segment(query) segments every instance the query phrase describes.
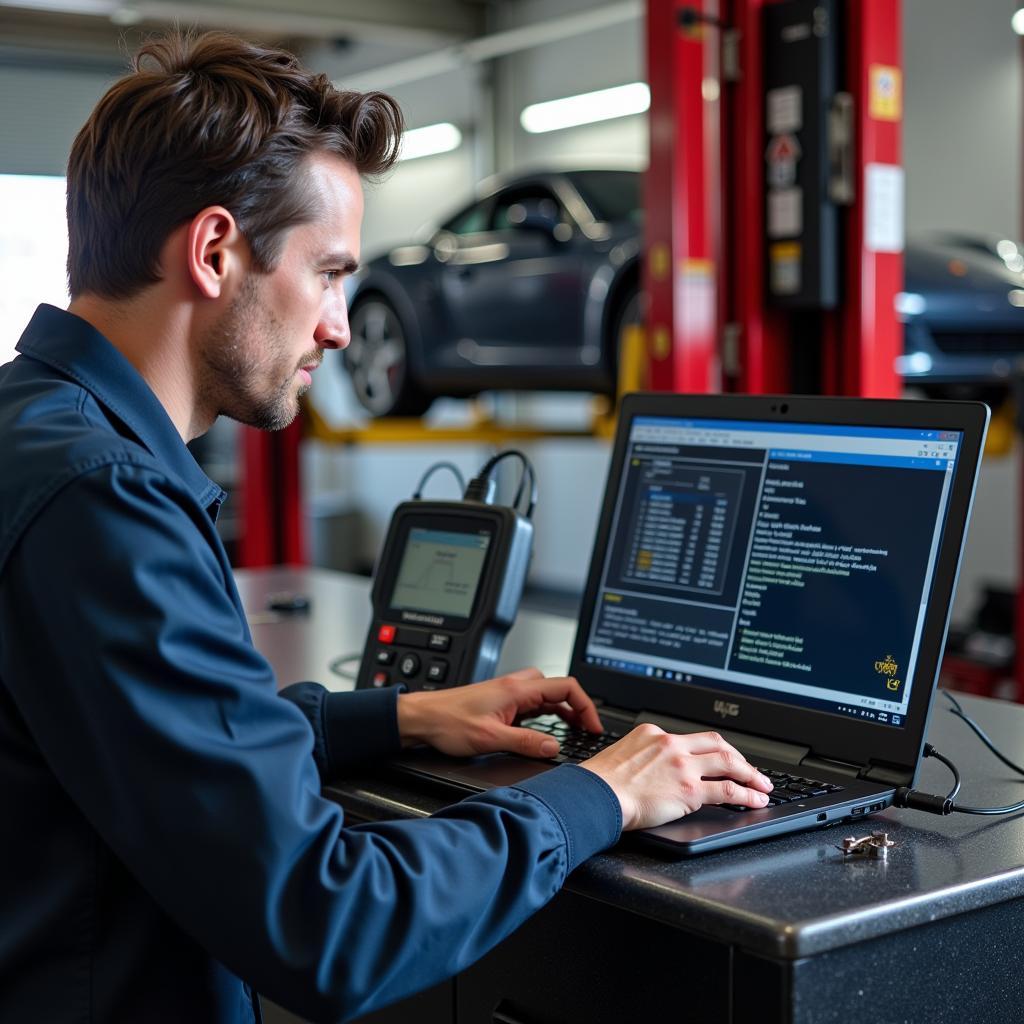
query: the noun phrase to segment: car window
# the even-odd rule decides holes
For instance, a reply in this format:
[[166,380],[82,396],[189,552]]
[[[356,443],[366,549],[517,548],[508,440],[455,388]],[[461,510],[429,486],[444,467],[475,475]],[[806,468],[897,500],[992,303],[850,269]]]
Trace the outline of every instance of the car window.
[[458,214],[443,226],[444,230],[456,235],[465,235],[483,232],[487,230],[490,207],[489,199],[474,205]]
[[627,171],[579,171],[571,174],[570,179],[592,212],[596,219],[614,222],[627,221],[638,224],[643,222],[643,204],[641,192],[642,177],[640,173]]
[[519,225],[519,218],[509,215],[512,208],[526,200],[549,206],[552,219],[567,220],[561,205],[550,190],[541,186],[531,186],[507,192],[496,199],[490,228],[496,231],[516,229]]

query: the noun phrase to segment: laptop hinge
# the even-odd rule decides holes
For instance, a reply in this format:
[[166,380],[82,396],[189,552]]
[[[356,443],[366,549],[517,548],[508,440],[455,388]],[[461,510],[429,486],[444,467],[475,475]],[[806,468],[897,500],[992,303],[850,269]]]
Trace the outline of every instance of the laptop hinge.
[[864,766],[817,756],[808,756],[801,763],[801,767],[813,771],[823,771],[834,772],[854,778],[860,777]]
[[808,747],[776,740],[757,735],[730,730],[703,722],[694,722],[673,717],[644,711],[637,715],[635,724],[652,723],[670,732],[681,733],[716,731],[728,742],[739,749],[747,758],[755,761],[760,758],[796,765],[810,752]]
[[874,763],[870,763],[861,774],[861,778],[889,785],[900,786],[912,785],[913,775],[904,767]]
[[832,771],[885,785],[902,786],[910,784],[911,778],[906,769],[898,766],[878,764],[873,762],[866,765],[858,765],[818,756],[809,756],[802,762],[801,767],[813,770],[819,769]]

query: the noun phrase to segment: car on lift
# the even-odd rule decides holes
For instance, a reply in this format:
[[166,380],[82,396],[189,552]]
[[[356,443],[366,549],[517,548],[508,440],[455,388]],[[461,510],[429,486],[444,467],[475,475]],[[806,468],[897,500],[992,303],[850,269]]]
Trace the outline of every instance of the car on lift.
[[351,341],[343,355],[358,401],[374,415],[419,415],[439,396],[468,396],[491,389],[615,391],[618,341],[623,325],[640,321],[639,274],[642,210],[639,173],[625,170],[583,170],[529,174],[484,184],[477,198],[416,244],[401,246],[371,261],[351,279],[349,298]]
[[[374,415],[419,415],[439,396],[471,396],[487,390],[568,390],[615,394],[619,340],[624,326],[641,321],[640,265],[643,214],[640,173],[626,170],[541,171],[484,184],[477,198],[415,244],[400,246],[369,262],[349,283],[351,340],[343,359],[359,402]],[[929,394],[991,396],[1004,389],[1024,349],[1024,247],[1010,241],[947,234],[909,242],[905,255],[905,287],[897,298],[897,313],[904,324],[904,352],[895,367],[905,380]]]
[[896,299],[897,315],[904,325],[904,354],[897,359],[897,369],[907,385],[917,386],[932,397],[977,397],[998,404],[1021,369],[1024,355],[1024,244],[1005,238],[999,239],[954,233],[938,233],[909,240],[905,254],[905,286]]

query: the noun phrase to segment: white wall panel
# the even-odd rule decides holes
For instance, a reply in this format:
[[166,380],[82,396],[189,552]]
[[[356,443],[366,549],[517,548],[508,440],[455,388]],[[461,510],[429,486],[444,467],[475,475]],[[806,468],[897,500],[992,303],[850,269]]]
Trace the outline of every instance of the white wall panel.
[[362,244],[364,257],[369,258],[395,245],[411,241],[421,227],[439,222],[472,196],[473,178],[473,160],[469,140],[465,139],[457,151],[400,163],[383,183],[367,185],[365,191],[365,209]]
[[[1021,141],[1022,121],[1021,40],[1010,29],[1010,16],[1019,4],[997,0],[977,0],[969,4],[951,0],[903,0],[905,88],[904,157],[907,176],[907,232],[912,236],[943,229],[1021,238]],[[983,584],[1017,587],[1019,579],[1021,518],[1019,444],[1011,455],[983,462],[954,610],[955,621],[966,621],[974,611]]]
[[907,221],[910,234],[933,229],[954,229],[1018,237],[1021,233],[1020,203],[1021,187],[1021,43],[1010,27],[1010,17],[1017,4],[1003,0],[903,0],[905,80],[904,160],[907,172]]
[[519,130],[514,151],[513,170],[537,167],[584,167],[627,166],[637,169],[646,168],[648,152],[647,116],[631,116],[610,121],[534,135]]

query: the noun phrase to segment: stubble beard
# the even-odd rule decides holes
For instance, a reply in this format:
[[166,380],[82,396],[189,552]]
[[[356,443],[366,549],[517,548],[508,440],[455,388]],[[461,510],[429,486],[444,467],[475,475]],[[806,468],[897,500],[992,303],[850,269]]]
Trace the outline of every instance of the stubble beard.
[[286,362],[289,346],[282,326],[262,300],[254,275],[250,274],[232,303],[203,339],[200,390],[218,416],[223,415],[259,430],[276,431],[285,428],[296,418],[299,410],[298,397],[310,389],[307,384],[296,389],[294,379],[297,368],[320,361],[319,350],[313,350],[296,365]]

